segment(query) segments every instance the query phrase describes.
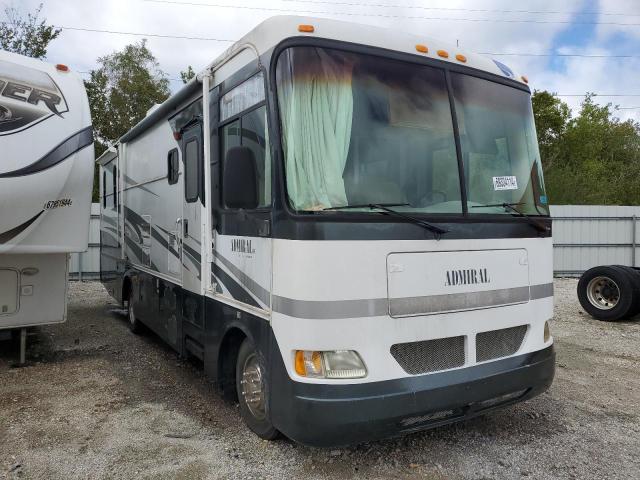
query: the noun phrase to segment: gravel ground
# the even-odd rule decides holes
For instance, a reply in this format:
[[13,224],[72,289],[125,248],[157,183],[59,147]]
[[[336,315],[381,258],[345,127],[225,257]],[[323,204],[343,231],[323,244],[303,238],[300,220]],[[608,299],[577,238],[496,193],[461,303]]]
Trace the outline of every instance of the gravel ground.
[[516,478],[640,478],[640,322],[600,323],[582,312],[575,295],[576,280],[556,280],[556,313],[552,328],[556,343],[558,363],[556,378],[551,390],[533,400],[466,422],[401,438],[332,450],[306,448],[284,439],[265,443],[242,425],[236,406],[222,400],[204,378],[201,365],[183,361],[152,335],[138,336],[131,335],[117,307],[99,283],[72,283],[68,322],[35,330],[29,336],[28,366],[11,369],[17,342],[0,342],[0,479],[168,478],[396,478],[463,479]]

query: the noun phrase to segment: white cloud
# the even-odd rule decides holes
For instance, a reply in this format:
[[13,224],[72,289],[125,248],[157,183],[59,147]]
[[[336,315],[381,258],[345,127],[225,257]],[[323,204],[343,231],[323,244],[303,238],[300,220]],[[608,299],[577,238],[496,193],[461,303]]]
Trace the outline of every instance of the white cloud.
[[[510,0],[487,0],[479,3],[468,0],[439,0],[426,3],[415,0],[336,0],[335,4],[309,3],[280,0],[267,2],[255,0],[189,0],[191,1],[305,12],[329,12],[316,15],[387,27],[395,31],[408,31],[459,43],[462,50],[503,53],[512,52],[548,53],[554,49],[554,38],[570,25],[559,23],[513,23],[430,20],[422,18],[396,18],[392,16],[473,19],[502,19],[570,22],[576,18],[573,14],[537,14],[414,9],[419,6],[497,10],[525,10],[575,12],[583,8],[605,12],[625,12],[625,16],[580,16],[584,20],[597,20],[603,22],[640,22],[640,8],[639,0],[601,0],[597,3],[584,0],[517,2]],[[133,0],[21,0],[20,9],[33,10],[41,1],[45,3],[43,13],[49,22],[59,25],[123,31],[235,39],[240,37],[264,19],[282,12],[259,10],[162,4]],[[587,91],[606,93],[640,93],[640,59],[619,59],[567,58],[562,71],[550,70],[548,57],[507,57],[496,57],[519,71],[528,75],[534,88],[551,90],[560,93],[583,93]],[[86,71],[96,66],[96,59],[141,38],[127,35],[114,35],[65,30],[50,46],[49,61],[67,63],[77,70]],[[179,73],[190,64],[198,71],[231,44],[222,42],[170,39],[148,37],[148,44],[161,66],[172,78],[174,90],[180,86]],[[640,47],[640,27],[601,25],[587,43],[566,53],[599,54],[616,53],[605,48],[611,39],[623,39]],[[626,106],[640,106],[640,97],[609,99]],[[401,4],[392,8],[345,5],[341,3]],[[640,110],[621,110],[621,116],[640,119]],[[567,98],[572,107],[576,107],[580,99]]]

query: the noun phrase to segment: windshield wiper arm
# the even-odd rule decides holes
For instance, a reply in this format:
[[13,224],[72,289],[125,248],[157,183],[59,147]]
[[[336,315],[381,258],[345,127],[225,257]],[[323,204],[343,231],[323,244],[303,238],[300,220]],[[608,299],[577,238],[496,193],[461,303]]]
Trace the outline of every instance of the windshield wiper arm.
[[525,204],[524,202],[514,203],[505,203],[495,204],[475,205],[470,208],[493,207],[502,207],[506,210],[510,211],[514,213],[518,216],[526,219],[529,224],[533,226],[538,230],[545,233],[549,231],[549,227],[539,222],[531,216],[518,210],[515,206]]
[[[345,209],[371,208],[371,204],[356,204],[354,205],[347,205],[330,207],[322,209],[321,211],[327,211]],[[410,206],[410,203],[385,203],[383,204],[375,204],[382,207],[406,206]]]
[[448,232],[448,231],[417,218],[410,215],[393,210],[388,207],[403,206],[412,206],[408,203],[379,203],[377,204],[370,204],[350,205],[330,207],[323,209],[322,211],[345,209],[350,209],[365,208],[382,210],[385,213],[409,220],[418,225],[436,234],[439,239],[439,236]]
[[402,218],[409,220],[418,225],[436,234],[436,238],[439,239],[440,235],[448,233],[448,230],[443,229],[413,216],[393,210],[389,208],[384,204],[369,204],[368,207],[372,209],[378,209],[397,217]]

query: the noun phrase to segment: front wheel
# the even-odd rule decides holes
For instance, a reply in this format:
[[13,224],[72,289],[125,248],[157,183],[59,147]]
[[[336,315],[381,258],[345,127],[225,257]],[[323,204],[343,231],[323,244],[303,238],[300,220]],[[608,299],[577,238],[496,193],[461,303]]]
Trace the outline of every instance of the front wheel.
[[127,308],[127,316],[129,329],[135,334],[141,334],[143,331],[143,326],[137,318],[135,314],[135,309],[134,302],[132,298],[130,298],[127,303],[128,303]]
[[270,390],[265,362],[253,344],[249,339],[245,339],[240,348],[238,355],[236,367],[236,385],[241,416],[246,425],[261,438],[268,440],[274,439],[280,434],[271,423],[269,417],[269,406],[268,395]]
[[587,270],[580,278],[577,289],[578,298],[582,307],[593,317],[598,320],[609,321],[614,321],[626,318],[633,315],[637,301],[638,280],[628,272],[626,268],[619,266],[599,266]]

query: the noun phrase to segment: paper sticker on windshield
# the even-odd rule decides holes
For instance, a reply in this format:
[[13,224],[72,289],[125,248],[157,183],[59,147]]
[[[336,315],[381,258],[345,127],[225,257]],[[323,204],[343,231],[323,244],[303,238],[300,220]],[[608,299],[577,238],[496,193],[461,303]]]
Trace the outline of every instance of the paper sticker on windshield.
[[499,176],[497,177],[493,177],[493,182],[494,190],[498,191],[501,190],[517,190],[518,188],[517,183],[516,176]]

